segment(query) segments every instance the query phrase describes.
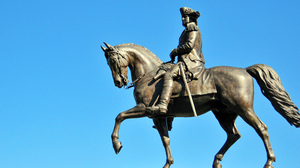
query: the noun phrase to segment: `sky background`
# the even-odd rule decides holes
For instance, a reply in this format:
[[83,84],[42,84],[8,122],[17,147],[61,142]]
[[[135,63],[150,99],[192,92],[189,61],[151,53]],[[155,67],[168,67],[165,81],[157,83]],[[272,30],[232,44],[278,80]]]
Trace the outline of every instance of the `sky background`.
[[[114,86],[110,71],[100,47],[105,42],[114,45],[125,43],[134,43],[146,47],[165,62],[170,60],[169,52],[178,45],[178,39],[183,29],[179,8],[185,6],[199,11],[202,15],[198,20],[203,40],[203,51],[207,68],[222,65],[240,67],[246,67],[259,63],[267,64],[277,71],[285,88],[296,105],[300,106],[299,86],[300,24],[300,0],[276,0],[214,1],[192,0],[187,1],[171,0],[156,0],[146,1],[134,0],[118,1],[114,0],[106,1],[27,0],[0,1],[0,168],[9,168],[151,168],[162,167],[165,163],[165,153],[158,132],[152,128],[153,122],[148,118],[126,120],[121,124],[120,137],[123,147],[118,156],[114,152],[110,137],[113,129],[115,118],[119,113],[135,106],[132,90],[119,89]],[[172,168],[211,167],[215,155],[226,140],[226,134],[219,125],[213,114],[209,112],[196,118],[175,118],[170,136],[171,140],[171,148],[175,162]],[[300,145],[300,130],[291,126],[273,108],[268,100],[261,93],[255,81],[255,100],[254,109],[261,120],[268,126],[271,142],[278,161],[272,164],[277,168],[299,167]],[[252,168],[263,167],[267,159],[263,144],[256,132],[239,117],[236,122],[238,128],[242,136],[228,151],[222,161],[223,168]]]

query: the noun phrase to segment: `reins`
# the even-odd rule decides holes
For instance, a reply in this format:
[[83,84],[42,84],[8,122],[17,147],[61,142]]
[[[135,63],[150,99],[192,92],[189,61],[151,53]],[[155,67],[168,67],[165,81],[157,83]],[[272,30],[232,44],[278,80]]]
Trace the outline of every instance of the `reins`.
[[[122,75],[121,62],[121,57],[127,61],[128,63],[128,59],[124,56],[122,54],[121,55],[119,51],[116,51],[117,55],[117,58],[118,62],[117,67],[119,71],[119,74],[121,78],[123,83],[127,83],[128,82],[128,78],[124,77],[123,73]],[[130,89],[130,88],[135,86],[133,85],[145,76],[145,74],[144,74],[142,75],[135,80],[126,87],[124,86],[125,89]]]
[[142,75],[131,83],[130,82],[129,86],[125,87],[125,89],[130,89],[130,88],[135,86],[133,85],[145,76],[145,74]]

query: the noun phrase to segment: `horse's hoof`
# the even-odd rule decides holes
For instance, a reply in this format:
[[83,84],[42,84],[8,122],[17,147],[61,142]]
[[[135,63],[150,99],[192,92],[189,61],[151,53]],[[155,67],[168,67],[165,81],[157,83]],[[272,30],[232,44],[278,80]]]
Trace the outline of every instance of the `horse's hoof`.
[[114,141],[113,143],[113,147],[115,151],[115,152],[117,155],[120,151],[122,147],[122,145],[120,141]]
[[174,162],[174,160],[172,159],[167,159],[167,161],[163,168],[170,168],[170,167]]
[[269,159],[268,160],[264,167],[265,168],[274,168],[272,165],[273,162],[277,160],[276,159],[274,155],[273,157],[272,157]]
[[164,164],[166,165],[162,168],[170,168],[170,164],[166,163],[168,164]]
[[222,168],[222,165],[219,163],[215,164],[213,164],[213,168]]
[[271,165],[265,165],[264,168],[275,168]]

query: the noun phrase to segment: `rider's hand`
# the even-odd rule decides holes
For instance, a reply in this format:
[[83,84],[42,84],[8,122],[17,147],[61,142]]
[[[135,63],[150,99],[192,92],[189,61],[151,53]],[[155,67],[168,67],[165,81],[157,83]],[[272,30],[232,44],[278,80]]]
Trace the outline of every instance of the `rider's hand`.
[[170,57],[173,63],[175,60],[176,55],[177,57],[177,49],[173,49],[170,54]]

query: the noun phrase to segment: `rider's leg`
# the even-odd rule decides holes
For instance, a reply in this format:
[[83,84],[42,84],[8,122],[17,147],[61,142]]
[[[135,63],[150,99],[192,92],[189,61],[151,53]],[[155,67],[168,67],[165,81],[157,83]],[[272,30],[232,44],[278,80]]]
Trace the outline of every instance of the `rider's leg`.
[[172,94],[173,84],[173,80],[177,75],[178,77],[179,70],[179,66],[180,65],[176,64],[164,75],[164,82],[160,99],[159,103],[155,106],[147,108],[149,110],[153,112],[155,112],[166,113],[168,109],[168,107],[167,109],[170,99],[170,98]]
[[163,87],[159,103],[158,102],[157,106],[159,109],[161,113],[166,113],[167,111],[168,104],[170,100],[171,94],[172,96],[173,82],[173,78],[167,73],[165,76]]

